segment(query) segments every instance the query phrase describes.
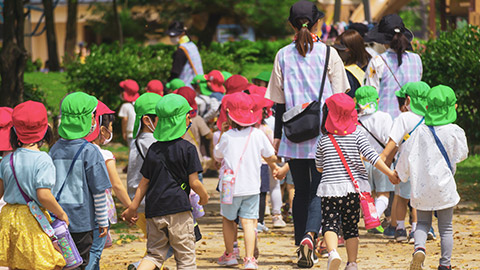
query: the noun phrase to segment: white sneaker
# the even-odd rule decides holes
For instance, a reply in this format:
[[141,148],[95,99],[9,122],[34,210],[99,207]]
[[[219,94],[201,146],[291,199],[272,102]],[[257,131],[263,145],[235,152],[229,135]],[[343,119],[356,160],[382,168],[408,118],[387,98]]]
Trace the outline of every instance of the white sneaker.
[[357,267],[357,263],[355,262],[351,262],[347,263],[347,264],[345,268],[345,270],[355,270],[359,269]]
[[276,215],[272,217],[273,225],[274,228],[282,228],[286,227],[286,223],[283,220],[281,216],[282,215]]
[[328,270],[338,270],[342,261],[340,256],[336,250],[332,250],[329,254],[328,260],[327,267]]
[[426,255],[424,250],[420,248],[419,248],[414,252],[413,257],[410,266],[410,270],[421,270],[423,269],[423,265]]

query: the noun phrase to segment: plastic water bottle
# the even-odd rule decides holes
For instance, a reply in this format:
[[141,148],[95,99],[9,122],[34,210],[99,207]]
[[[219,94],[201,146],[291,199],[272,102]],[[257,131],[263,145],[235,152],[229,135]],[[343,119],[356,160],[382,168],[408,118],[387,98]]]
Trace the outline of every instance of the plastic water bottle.
[[69,231],[67,224],[63,221],[56,218],[51,225],[55,231],[55,235],[62,254],[66,262],[64,269],[72,269],[76,268],[83,263],[83,260],[79,253],[77,248]]
[[198,204],[200,199],[199,195],[192,191],[191,190],[190,197],[190,201],[192,208],[192,214],[195,220],[196,219],[197,219],[204,216],[205,214],[203,206],[202,206]]

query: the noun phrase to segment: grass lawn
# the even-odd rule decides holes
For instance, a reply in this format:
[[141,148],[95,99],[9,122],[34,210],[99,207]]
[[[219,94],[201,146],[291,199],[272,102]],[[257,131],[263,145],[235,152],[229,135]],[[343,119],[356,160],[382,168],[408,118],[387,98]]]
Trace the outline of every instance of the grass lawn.
[[272,71],[273,67],[273,63],[266,63],[268,64],[260,63],[253,63],[244,66],[244,70],[242,74],[244,76],[251,81],[251,79],[258,75],[260,72],[265,71]]
[[456,178],[457,186],[458,191],[463,200],[472,201],[476,203],[479,210],[480,208],[480,155],[474,155],[469,157],[464,161],[458,165],[455,177]]
[[45,73],[39,72],[32,72],[30,73],[25,73],[24,78],[25,82],[30,84],[37,85],[45,94],[47,104],[53,108],[53,113],[57,114],[59,110],[59,104],[61,100],[65,95],[68,91],[66,85],[66,73],[56,72]]

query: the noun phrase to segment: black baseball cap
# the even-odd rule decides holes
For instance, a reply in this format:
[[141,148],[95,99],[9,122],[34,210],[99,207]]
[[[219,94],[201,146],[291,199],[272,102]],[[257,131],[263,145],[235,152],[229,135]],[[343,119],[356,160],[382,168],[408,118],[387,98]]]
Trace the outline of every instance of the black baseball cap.
[[186,27],[184,26],[183,22],[179,21],[173,21],[169,26],[166,33],[171,37],[179,36],[181,34],[186,31]]
[[404,34],[410,42],[413,40],[414,35],[410,30],[406,28],[400,16],[396,14],[391,14],[383,17],[378,24],[374,26],[374,28],[367,32],[364,38],[366,42],[371,42],[373,41],[382,44],[389,44],[392,40],[395,34],[400,33]]
[[303,26],[296,21],[300,18],[304,18],[309,21],[308,26],[310,29],[321,17],[322,19],[325,15],[324,13],[319,11],[316,5],[312,2],[303,0],[297,2],[292,6],[290,10],[290,14],[288,19],[295,28],[299,29]]

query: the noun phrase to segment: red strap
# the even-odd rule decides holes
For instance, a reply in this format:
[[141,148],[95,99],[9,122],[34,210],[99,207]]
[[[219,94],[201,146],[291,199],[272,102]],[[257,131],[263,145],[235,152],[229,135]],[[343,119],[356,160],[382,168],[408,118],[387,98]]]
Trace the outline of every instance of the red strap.
[[350,177],[357,192],[361,194],[360,189],[358,183],[354,178],[352,173],[340,148],[337,142],[333,136],[332,134],[328,134],[328,136],[333,144],[342,162]]

